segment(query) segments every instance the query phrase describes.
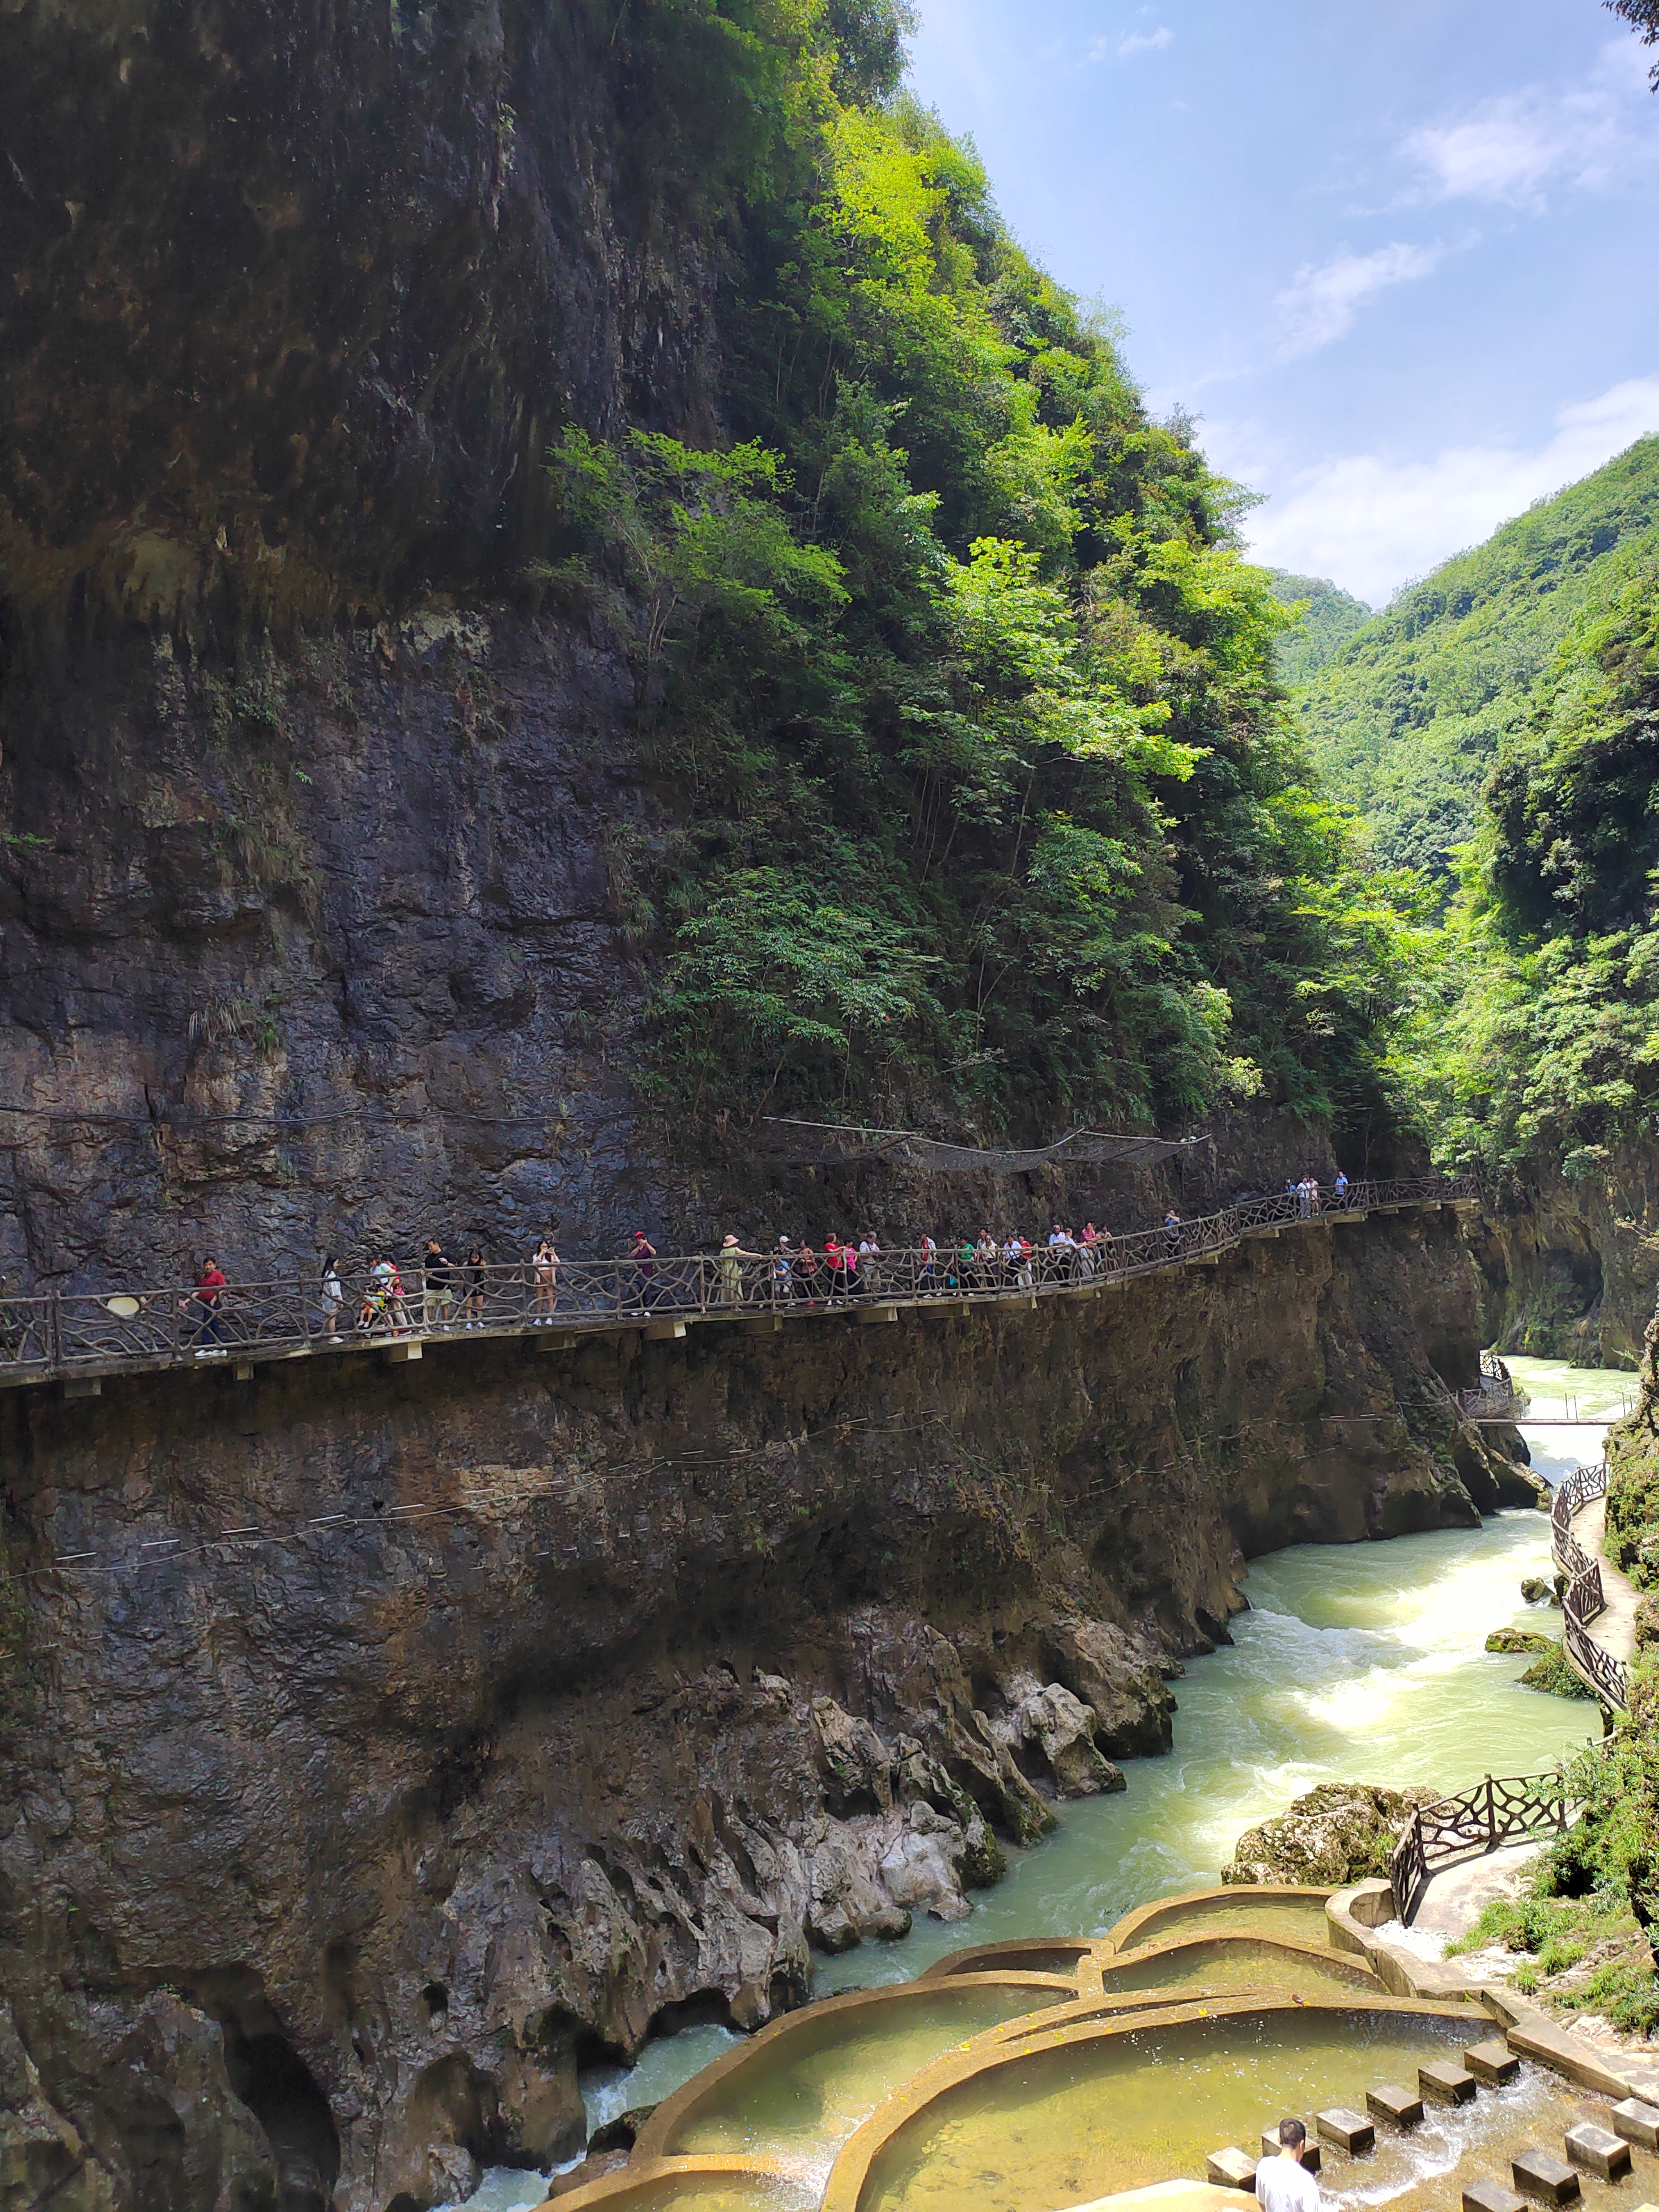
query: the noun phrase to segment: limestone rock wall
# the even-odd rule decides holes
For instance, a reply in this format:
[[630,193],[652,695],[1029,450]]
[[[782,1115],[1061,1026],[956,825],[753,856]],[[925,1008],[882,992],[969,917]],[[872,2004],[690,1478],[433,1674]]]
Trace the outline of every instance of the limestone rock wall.
[[[112,619],[155,623],[202,642],[368,611],[510,574],[538,541],[541,454],[565,422],[605,434],[623,420],[695,432],[713,422],[717,218],[754,128],[739,91],[723,99],[698,17],[626,20],[601,0],[551,6],[528,0],[318,0],[275,9],[204,0],[27,0],[0,15],[0,187],[11,305],[0,330],[0,561],[18,621],[6,636],[47,665]],[[684,100],[686,70],[716,77]]]
[[13,698],[0,776],[0,805],[14,829],[0,849],[0,1093],[9,1106],[0,1185],[0,1270],[8,1290],[193,1279],[195,1255],[212,1249],[234,1280],[317,1268],[325,1250],[368,1261],[387,1245],[406,1257],[435,1226],[457,1250],[479,1239],[493,1258],[522,1257],[552,1219],[567,1253],[609,1253],[636,1219],[672,1249],[685,1212],[665,1194],[660,1143],[641,1138],[632,1081],[647,979],[629,945],[629,855],[652,836],[658,812],[631,761],[616,665],[588,639],[549,622],[443,616],[264,650],[236,682],[162,638],[136,631],[64,684],[26,687]]
[[1621,1146],[1574,1181],[1553,1174],[1502,1187],[1490,1197],[1474,1247],[1483,1277],[1486,1340],[1504,1350],[1595,1365],[1637,1368],[1642,1360],[1644,1336],[1659,1289],[1659,1147],[1638,1142]]
[[[180,2212],[230,2203],[403,2212],[453,2196],[484,2160],[546,2160],[580,2142],[579,2062],[636,2051],[652,2026],[701,2007],[748,2025],[807,1995],[812,1953],[896,1932],[919,1911],[957,1916],[1000,1869],[1001,1838],[1034,1839],[1066,1796],[1112,1787],[1115,1760],[1169,1742],[1168,1674],[1226,1632],[1249,1557],[1277,1545],[1473,1522],[1480,1508],[1533,1493],[1446,1411],[1444,1387],[1472,1374],[1478,1333],[1457,1224],[1438,1212],[1249,1244],[1219,1264],[1032,1310],[799,1322],[773,1337],[710,1324],[677,1344],[620,1340],[552,1355],[528,1344],[453,1344],[397,1369],[368,1354],[292,1368],[113,1381],[94,1402],[16,1392],[4,1401],[7,1588],[0,1803],[0,1972],[15,2037],[0,2053],[0,2143],[92,2204]],[[80,1577],[32,1571],[77,1551],[95,1555]]]

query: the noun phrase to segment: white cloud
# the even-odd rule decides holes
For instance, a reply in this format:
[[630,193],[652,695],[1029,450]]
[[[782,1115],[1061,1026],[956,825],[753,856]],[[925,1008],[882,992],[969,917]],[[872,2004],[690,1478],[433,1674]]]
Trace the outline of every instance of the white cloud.
[[[1345,456],[1290,474],[1267,505],[1251,514],[1244,531],[1255,559],[1298,573],[1328,576],[1373,605],[1383,602],[1404,582],[1488,536],[1500,523],[1596,468],[1644,434],[1659,433],[1659,374],[1621,381],[1592,399],[1564,406],[1556,415],[1554,435],[1534,451],[1491,445],[1450,447],[1429,460],[1408,461],[1370,453]],[[1249,432],[1241,428],[1212,441],[1242,447]],[[1269,466],[1252,471],[1258,484],[1273,483]],[[1230,473],[1241,474],[1242,453],[1230,463]]]
[[1131,32],[1115,39],[1109,36],[1097,38],[1091,41],[1089,49],[1089,59],[1097,62],[1114,58],[1126,60],[1141,53],[1167,49],[1172,44],[1174,33],[1168,27],[1161,26],[1150,33]]
[[1275,298],[1285,330],[1280,352],[1285,358],[1316,350],[1345,336],[1354,324],[1360,307],[1382,289],[1428,275],[1438,263],[1441,250],[1395,242],[1362,256],[1342,252],[1323,264],[1306,264],[1297,271],[1293,284]]
[[1635,42],[1622,40],[1605,49],[1600,67],[1589,77],[1562,91],[1537,88],[1487,100],[1462,118],[1416,130],[1401,149],[1423,172],[1423,194],[1436,200],[1467,198],[1512,205],[1537,207],[1551,182],[1594,190],[1607,185],[1630,161],[1652,158],[1651,134],[1632,131],[1636,103],[1647,99],[1645,75]]

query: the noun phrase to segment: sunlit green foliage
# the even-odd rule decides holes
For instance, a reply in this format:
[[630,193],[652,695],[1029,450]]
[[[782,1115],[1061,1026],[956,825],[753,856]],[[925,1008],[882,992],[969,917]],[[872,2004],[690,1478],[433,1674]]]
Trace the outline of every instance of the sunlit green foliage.
[[1659,565],[1630,574],[1603,571],[1609,595],[1587,613],[1532,690],[1529,721],[1509,740],[1486,786],[1484,817],[1462,858],[1461,887],[1449,913],[1438,968],[1438,1007],[1419,1027],[1413,1061],[1446,1156],[1559,1164],[1569,1177],[1596,1174],[1613,1145],[1655,1126],[1659,1106],[1659,921],[1655,872],[1659,866]]
[[1518,1991],[1561,2006],[1603,2014],[1626,2033],[1650,2034],[1659,2026],[1659,1987],[1650,1944],[1659,1911],[1659,1770],[1650,1742],[1639,1726],[1625,1723],[1607,1747],[1583,1752],[1571,1761],[1565,1778],[1566,1796],[1583,1808],[1577,1821],[1538,1860],[1517,1897],[1489,1902],[1471,1929],[1448,1946],[1449,1955],[1497,1944],[1527,1956],[1512,1978]]
[[1538,715],[1540,686],[1557,687],[1556,657],[1659,556],[1659,437],[1646,438],[1577,484],[1504,526],[1486,544],[1443,565],[1341,646],[1297,695],[1315,756],[1332,789],[1365,816],[1384,862],[1425,868],[1449,891],[1455,874],[1455,850],[1475,834],[1482,786],[1504,750],[1529,732]]
[[[1623,17],[1640,33],[1644,45],[1659,45],[1659,0],[1606,0],[1606,3],[1615,14]],[[1659,63],[1656,63],[1650,75],[1655,89],[1659,92]]]
[[875,0],[744,0],[727,9],[653,9],[641,34],[660,73],[672,32],[702,58],[729,38],[746,105],[724,141],[728,262],[720,302],[726,415],[707,451],[635,430],[604,442],[569,429],[550,461],[559,541],[533,581],[590,611],[629,654],[648,757],[688,800],[648,889],[657,908],[662,1084],[706,1109],[809,1104],[896,1118],[933,1114],[1044,1134],[1069,1121],[1197,1116],[1224,1097],[1263,1093],[1303,1114],[1335,1113],[1357,1133],[1391,1116],[1383,1064],[1413,982],[1350,818],[1314,797],[1277,680],[1275,644],[1291,620],[1269,578],[1242,560],[1233,531],[1247,497],[1208,472],[1183,422],[1152,422],[1120,361],[1109,319],[1064,295],[1009,239],[974,154],[890,88],[896,43]]

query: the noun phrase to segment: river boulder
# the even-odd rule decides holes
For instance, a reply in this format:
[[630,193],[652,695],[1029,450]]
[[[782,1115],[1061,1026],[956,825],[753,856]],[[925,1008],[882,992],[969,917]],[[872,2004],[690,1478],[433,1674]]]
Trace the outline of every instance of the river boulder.
[[1518,1679],[1522,1686],[1565,1698],[1582,1700],[1591,1700],[1595,1694],[1572,1668],[1561,1641],[1546,1641],[1543,1652]]
[[1485,1647],[1487,1653],[1540,1655],[1560,1648],[1557,1640],[1534,1632],[1505,1628],[1492,1632],[1486,1638]]
[[1400,1830],[1417,1807],[1433,1802],[1441,1793],[1425,1786],[1396,1790],[1360,1784],[1324,1784],[1292,1802],[1285,1813],[1248,1831],[1238,1840],[1232,1862],[1220,1870],[1223,1883],[1243,1885],[1274,1884],[1340,1885],[1385,1874]]

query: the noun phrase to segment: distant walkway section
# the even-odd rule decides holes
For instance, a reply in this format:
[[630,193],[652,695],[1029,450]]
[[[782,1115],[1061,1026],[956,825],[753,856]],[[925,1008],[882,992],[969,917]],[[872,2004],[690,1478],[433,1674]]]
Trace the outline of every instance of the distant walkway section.
[[1601,1557],[1608,1471],[1603,1462],[1577,1470],[1556,1488],[1552,1504],[1553,1552],[1557,1565],[1568,1578],[1564,1597],[1565,1647],[1571,1664],[1605,1704],[1622,1712],[1628,1705],[1628,1669],[1635,1648],[1634,1625],[1638,1594],[1625,1576]]
[[1305,1193],[1248,1200],[1210,1215],[1104,1239],[1096,1245],[985,1253],[975,1246],[928,1246],[858,1256],[857,1266],[834,1270],[819,1254],[809,1275],[793,1250],[639,1257],[612,1261],[527,1260],[502,1266],[449,1262],[435,1301],[423,1261],[340,1272],[340,1278],[220,1283],[126,1287],[0,1299],[0,1388],[62,1380],[72,1395],[95,1395],[101,1376],[226,1362],[246,1377],[255,1364],[379,1348],[393,1358],[419,1359],[423,1342],[535,1335],[550,1350],[626,1328],[652,1338],[680,1338],[692,1322],[737,1322],[757,1332],[780,1330],[788,1322],[855,1315],[866,1321],[895,1321],[900,1310],[983,1304],[1033,1308],[1040,1297],[1090,1296],[1140,1275],[1212,1263],[1246,1240],[1355,1222],[1408,1208],[1472,1210],[1478,1201],[1473,1178],[1356,1182],[1338,1202],[1310,1206]]

